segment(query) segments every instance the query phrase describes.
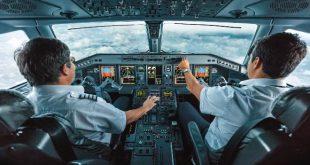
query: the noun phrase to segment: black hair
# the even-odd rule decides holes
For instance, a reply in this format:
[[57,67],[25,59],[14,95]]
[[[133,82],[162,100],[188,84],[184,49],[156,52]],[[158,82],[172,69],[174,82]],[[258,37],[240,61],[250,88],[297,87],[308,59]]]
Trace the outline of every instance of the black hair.
[[58,81],[63,65],[65,64],[70,68],[70,51],[67,45],[57,39],[47,38],[43,38],[35,38],[30,40],[23,46],[15,51],[14,56],[15,59],[21,73],[25,78],[31,86],[44,85],[50,83],[54,83]]
[[287,33],[286,31],[281,33],[277,33],[264,38],[255,43],[251,49],[250,47],[250,54],[252,54],[252,58],[251,61],[253,62],[257,56],[262,61],[263,65],[263,71],[272,78],[283,78],[288,76],[296,67],[302,60],[306,55],[307,51],[307,47],[305,42],[301,40],[297,34]]

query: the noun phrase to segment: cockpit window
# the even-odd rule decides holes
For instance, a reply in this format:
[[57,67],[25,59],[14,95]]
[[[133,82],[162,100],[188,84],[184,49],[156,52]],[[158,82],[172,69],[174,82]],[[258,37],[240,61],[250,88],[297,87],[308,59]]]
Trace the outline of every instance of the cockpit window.
[[69,47],[72,55],[79,59],[98,53],[119,53],[123,54],[145,52],[148,50],[148,45],[146,29],[145,22],[136,21],[134,22],[100,22],[65,24],[52,25],[52,28],[57,38],[61,40],[66,43]]
[[291,29],[289,29],[285,32],[296,33],[301,37],[301,39],[305,41],[307,45],[307,54],[305,58],[303,60],[291,74],[286,78],[287,83],[297,86],[304,85],[310,85],[310,33],[303,32]]
[[230,23],[208,22],[183,22],[165,21],[163,27],[162,50],[169,52],[192,53],[208,53],[218,55],[233,61],[240,63],[242,63],[251,43],[257,29],[257,25],[251,24]]
[[7,33],[0,34],[0,89],[13,87],[14,86],[26,81],[22,75],[20,73],[16,63],[14,59],[14,51],[21,46],[21,45],[29,40],[27,36],[23,31],[19,30],[20,31],[16,31]]

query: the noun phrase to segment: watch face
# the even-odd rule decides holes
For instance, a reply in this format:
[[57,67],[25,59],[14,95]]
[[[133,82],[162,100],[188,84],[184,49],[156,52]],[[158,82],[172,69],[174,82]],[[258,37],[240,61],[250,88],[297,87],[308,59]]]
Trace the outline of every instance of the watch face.
[[189,72],[190,72],[190,69],[185,69],[181,71],[184,73]]

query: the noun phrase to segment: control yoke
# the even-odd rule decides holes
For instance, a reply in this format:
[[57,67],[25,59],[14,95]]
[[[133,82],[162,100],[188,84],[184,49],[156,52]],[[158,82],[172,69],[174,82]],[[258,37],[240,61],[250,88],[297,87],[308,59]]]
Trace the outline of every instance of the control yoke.
[[101,88],[105,88],[108,84],[111,84],[111,87],[116,89],[120,91],[121,90],[123,86],[117,83],[112,79],[110,78],[106,78],[104,82],[103,81],[99,87]]
[[205,86],[209,86],[204,80],[203,78],[199,78],[198,80],[201,85]]

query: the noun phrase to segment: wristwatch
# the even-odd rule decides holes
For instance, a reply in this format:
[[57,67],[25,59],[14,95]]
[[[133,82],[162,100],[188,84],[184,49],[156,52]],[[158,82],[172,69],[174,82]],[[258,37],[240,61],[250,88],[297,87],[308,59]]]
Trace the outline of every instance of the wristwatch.
[[188,68],[184,69],[181,70],[181,71],[183,74],[189,72],[190,72],[192,71]]

